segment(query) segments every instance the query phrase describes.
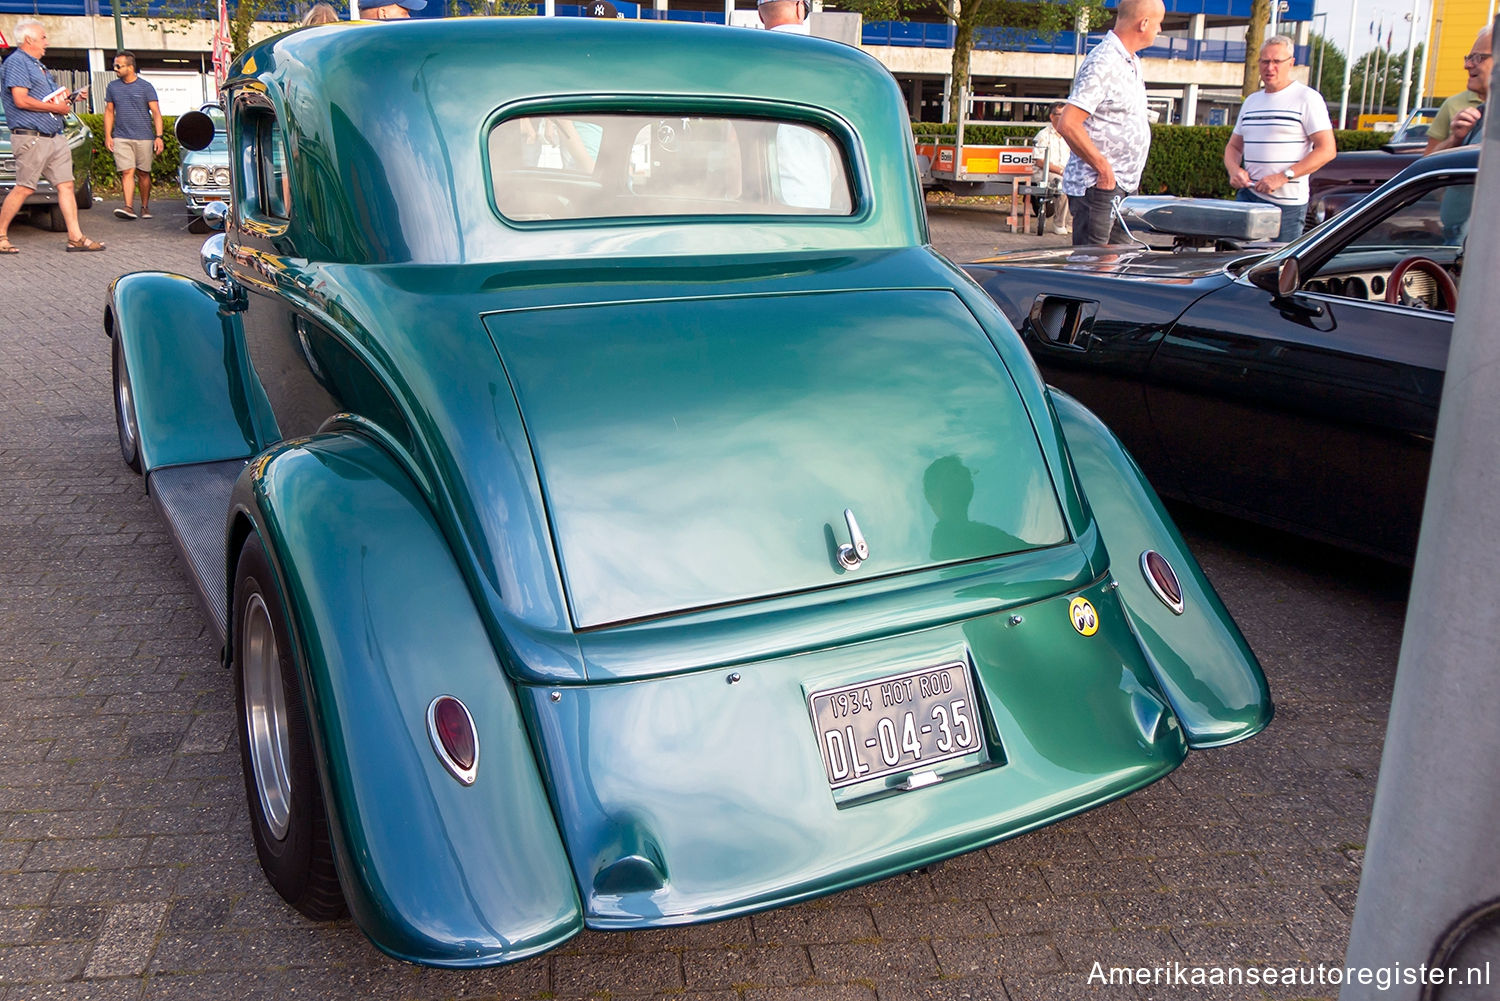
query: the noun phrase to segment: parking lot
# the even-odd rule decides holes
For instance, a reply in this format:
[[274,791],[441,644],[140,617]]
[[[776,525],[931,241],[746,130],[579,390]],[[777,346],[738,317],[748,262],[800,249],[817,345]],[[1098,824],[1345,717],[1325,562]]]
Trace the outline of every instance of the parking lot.
[[[1404,616],[1406,574],[1394,568],[1231,521],[1183,511],[1189,541],[1261,660],[1278,706],[1269,730],[1242,745],[1195,754],[1171,777],[1128,799],[1014,841],[813,903],[707,926],[620,934],[584,933],[550,955],[498,970],[456,973],[404,966],[379,954],[348,921],[315,926],[282,904],[260,873],[249,834],[227,673],[174,550],[140,482],[120,463],[111,411],[109,349],[100,320],[107,282],[134,269],[164,269],[197,276],[199,246],[178,206],[158,201],[152,221],[120,222],[106,201],[81,215],[85,233],[110,245],[104,254],[64,254],[64,237],[17,223],[10,236],[21,253],[0,259],[5,302],[0,334],[0,1001],[236,998],[679,998],[688,1001],[850,1001],[1326,997],[1334,990],[1100,986],[1090,972],[1114,966],[1342,963]],[[945,207],[931,212],[934,245],[958,261],[1004,249],[1064,242],[1004,234],[999,212]]]

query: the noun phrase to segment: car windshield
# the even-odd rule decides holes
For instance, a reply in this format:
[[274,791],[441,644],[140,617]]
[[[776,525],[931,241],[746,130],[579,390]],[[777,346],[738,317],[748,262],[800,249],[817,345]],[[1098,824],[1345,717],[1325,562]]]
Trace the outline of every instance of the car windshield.
[[824,130],[806,123],[746,118],[601,113],[518,117],[498,122],[489,135],[488,149],[496,208],[507,220],[519,221],[743,215],[851,215],[854,202],[842,146]]

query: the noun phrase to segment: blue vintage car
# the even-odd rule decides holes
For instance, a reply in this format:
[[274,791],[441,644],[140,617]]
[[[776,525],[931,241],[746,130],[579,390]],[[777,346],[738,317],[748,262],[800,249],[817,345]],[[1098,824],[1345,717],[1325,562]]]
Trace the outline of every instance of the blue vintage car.
[[[232,180],[227,229],[204,245],[206,281],[147,271],[118,279],[106,304],[121,447],[176,537],[233,672],[252,835],[269,881],[302,914],[327,919],[348,910],[377,946],[400,959],[454,968],[509,962],[555,946],[582,928],[633,929],[727,918],[834,892],[1011,837],[1130,793],[1170,773],[1189,751],[1243,740],[1267,725],[1273,709],[1261,669],[1135,465],[1090,412],[1044,386],[1010,324],[981,289],[930,248],[901,94],[886,70],[853,47],[801,37],[719,27],[528,18],[455,20],[297,30],[241,54],[224,88]],[[206,119],[186,116],[179,135],[191,146],[212,138]]]
[[208,104],[199,109],[214,125],[215,131],[211,141],[204,149],[183,149],[179,164],[178,181],[188,213],[200,216],[207,204],[229,201],[229,150],[223,108],[216,104]]

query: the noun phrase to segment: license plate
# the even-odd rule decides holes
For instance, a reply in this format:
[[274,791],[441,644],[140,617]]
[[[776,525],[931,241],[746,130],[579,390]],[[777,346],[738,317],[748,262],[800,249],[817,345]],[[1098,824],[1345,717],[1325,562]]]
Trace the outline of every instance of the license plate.
[[829,785],[834,788],[928,766],[979,751],[983,745],[966,663],[954,662],[810,694],[809,703]]

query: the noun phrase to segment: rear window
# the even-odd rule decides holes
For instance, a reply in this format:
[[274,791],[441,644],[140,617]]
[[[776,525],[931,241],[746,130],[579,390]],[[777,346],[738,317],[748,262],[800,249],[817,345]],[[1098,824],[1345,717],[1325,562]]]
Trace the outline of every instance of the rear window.
[[844,154],[836,138],[818,127],[802,122],[730,117],[640,115],[612,113],[513,117],[497,124],[489,134],[488,149],[496,206],[511,221],[571,220],[646,217],[752,215],[850,215],[854,204]]

